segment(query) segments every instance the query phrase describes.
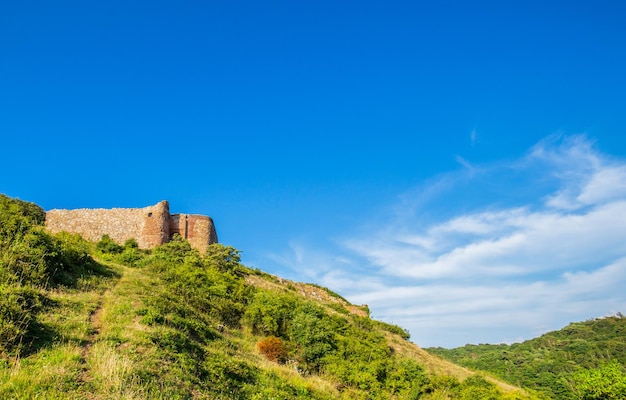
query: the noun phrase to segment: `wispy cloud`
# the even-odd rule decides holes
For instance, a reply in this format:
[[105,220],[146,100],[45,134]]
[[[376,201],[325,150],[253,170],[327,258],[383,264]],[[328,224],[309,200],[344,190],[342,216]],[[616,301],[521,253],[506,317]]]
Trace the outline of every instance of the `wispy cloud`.
[[456,161],[461,165],[466,168],[472,173],[474,169],[473,165],[468,161],[462,157],[458,155],[455,158]]
[[[540,142],[519,159],[504,163],[482,165],[442,175],[419,188],[402,194],[391,215],[379,221],[374,230],[369,223],[367,231],[350,235],[340,241],[337,250],[347,262],[337,263],[327,254],[322,261],[318,252],[309,249],[306,256],[295,258],[301,268],[311,259],[318,267],[310,277],[339,291],[355,302],[369,304],[375,317],[399,324],[409,329],[416,343],[427,346],[455,346],[470,342],[499,342],[532,337],[549,329],[557,329],[569,322],[626,310],[626,228],[626,162],[599,152],[585,136],[554,135]],[[292,254],[303,254],[294,247]]]
[[[552,136],[534,146],[523,158],[506,164],[482,165],[473,176],[454,173],[440,177],[449,190],[421,204],[423,211],[412,210],[412,218],[396,219],[382,226],[379,234],[358,235],[343,241],[346,247],[375,267],[385,285],[383,290],[353,292],[354,301],[368,303],[383,318],[408,326],[417,341],[427,345],[458,345],[467,342],[502,341],[509,337],[529,336],[546,328],[555,329],[567,322],[613,312],[626,307],[626,297],[622,290],[626,277],[626,161],[614,159],[596,150],[585,136]],[[441,220],[434,218],[425,225],[417,217],[434,203],[451,204],[455,210]],[[508,190],[511,195],[507,200],[511,205],[504,204],[497,194]],[[465,196],[470,207],[464,208],[453,198]],[[461,332],[450,332],[447,327],[458,327]],[[520,189],[526,187],[531,196]]]

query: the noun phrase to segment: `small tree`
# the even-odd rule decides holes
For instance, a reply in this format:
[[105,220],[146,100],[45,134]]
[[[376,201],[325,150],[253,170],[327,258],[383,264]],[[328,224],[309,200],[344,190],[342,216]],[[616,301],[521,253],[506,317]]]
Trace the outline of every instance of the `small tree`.
[[239,275],[242,271],[240,251],[231,246],[228,246],[217,243],[213,244],[209,245],[205,253],[204,262],[207,267],[215,268],[221,272],[231,272]]

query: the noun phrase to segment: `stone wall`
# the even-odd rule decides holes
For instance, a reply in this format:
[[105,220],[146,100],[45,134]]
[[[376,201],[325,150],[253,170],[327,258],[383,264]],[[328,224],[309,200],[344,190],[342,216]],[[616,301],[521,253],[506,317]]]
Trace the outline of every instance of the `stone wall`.
[[201,215],[185,214],[172,214],[170,221],[170,235],[178,234],[183,238],[189,241],[192,246],[203,252],[205,251],[208,244],[218,242],[217,235],[214,226],[213,220],[209,217]]
[[169,210],[169,205],[167,201],[163,201],[155,205],[143,208],[84,209],[66,210],[51,210],[46,213],[46,228],[53,233],[64,231],[79,234],[90,241],[99,241],[104,234],[108,235],[117,243],[122,244],[130,238],[134,238],[141,249],[149,249],[167,242],[176,233],[187,239],[194,248],[204,252],[210,243],[217,243],[217,236],[213,221],[210,217],[200,215],[180,214],[170,215]]

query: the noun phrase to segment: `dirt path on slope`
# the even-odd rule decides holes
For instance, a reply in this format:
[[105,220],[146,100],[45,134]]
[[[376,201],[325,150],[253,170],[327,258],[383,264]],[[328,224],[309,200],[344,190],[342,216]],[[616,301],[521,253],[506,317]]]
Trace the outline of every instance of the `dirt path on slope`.
[[122,272],[120,271],[120,277],[115,280],[114,284],[99,295],[96,306],[90,313],[88,318],[89,328],[89,334],[82,344],[80,356],[81,360],[82,370],[79,376],[79,380],[85,383],[91,382],[90,369],[88,361],[94,343],[98,340],[102,327],[102,316],[104,312],[104,299],[109,294],[117,287],[122,278]]

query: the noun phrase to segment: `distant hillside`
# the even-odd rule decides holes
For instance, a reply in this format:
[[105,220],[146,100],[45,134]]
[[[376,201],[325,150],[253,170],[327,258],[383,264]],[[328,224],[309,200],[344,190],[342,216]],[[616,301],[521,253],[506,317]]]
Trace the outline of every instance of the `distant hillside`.
[[409,334],[400,327],[369,319],[367,308],[350,304],[339,295],[319,286],[292,282],[241,265],[237,249],[214,243],[203,255],[179,238],[151,251],[141,250],[131,238],[123,246],[104,236],[97,244],[67,233],[49,234],[42,225],[44,213],[38,206],[0,195],[0,384],[0,398],[34,399],[365,399],[532,399],[538,397],[488,376],[475,373],[431,355],[406,340]]
[[[509,345],[468,345],[454,349],[432,348],[425,349],[430,353],[443,357],[453,362],[475,370],[487,371],[513,384],[537,390],[555,399],[595,398],[600,399],[626,399],[626,375],[623,370],[626,363],[626,318],[621,314],[615,316],[574,323],[560,330],[544,334],[540,337],[520,343]],[[617,376],[610,378],[623,386],[614,390],[620,395],[605,396],[599,391],[600,382],[595,382],[597,397],[591,394],[585,398],[577,388],[576,384],[582,374],[594,369],[601,371],[608,366],[617,367]]]

